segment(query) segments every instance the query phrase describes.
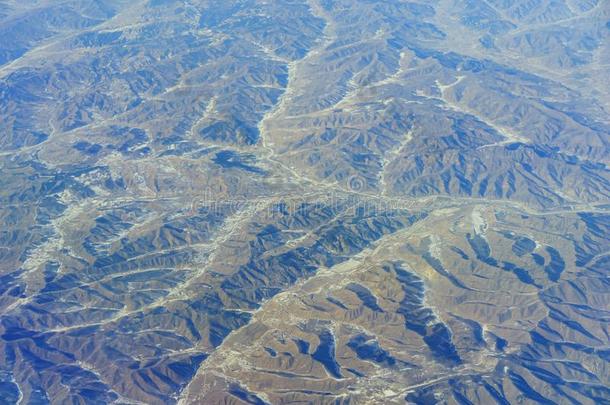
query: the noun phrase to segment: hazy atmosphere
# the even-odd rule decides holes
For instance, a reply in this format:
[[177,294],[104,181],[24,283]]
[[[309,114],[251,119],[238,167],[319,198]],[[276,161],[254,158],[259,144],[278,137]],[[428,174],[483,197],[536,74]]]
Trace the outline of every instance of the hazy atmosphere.
[[610,0],[0,0],[0,405],[96,405],[469,404],[610,404]]

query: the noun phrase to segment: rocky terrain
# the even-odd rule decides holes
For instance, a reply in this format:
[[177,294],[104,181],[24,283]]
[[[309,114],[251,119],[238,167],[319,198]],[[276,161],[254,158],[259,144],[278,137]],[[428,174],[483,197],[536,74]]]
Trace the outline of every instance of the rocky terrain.
[[603,0],[183,0],[0,0],[0,404],[433,404],[610,404],[610,3]]

